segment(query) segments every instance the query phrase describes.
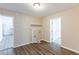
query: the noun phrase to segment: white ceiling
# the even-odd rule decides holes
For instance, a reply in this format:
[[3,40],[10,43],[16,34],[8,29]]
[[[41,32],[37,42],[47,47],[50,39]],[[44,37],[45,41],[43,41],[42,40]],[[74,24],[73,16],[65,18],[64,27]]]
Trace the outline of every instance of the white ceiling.
[[39,8],[35,8],[34,9],[33,4],[29,3],[24,4],[26,3],[22,4],[24,3],[0,3],[0,8],[2,8],[13,11],[25,13],[29,15],[36,16],[48,16],[54,13],[67,9],[75,7],[79,5],[78,3],[41,3]]

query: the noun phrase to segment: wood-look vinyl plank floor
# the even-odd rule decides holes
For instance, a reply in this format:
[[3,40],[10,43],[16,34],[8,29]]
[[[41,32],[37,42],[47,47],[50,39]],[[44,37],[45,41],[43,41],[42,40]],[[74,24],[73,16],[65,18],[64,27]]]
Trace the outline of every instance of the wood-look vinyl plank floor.
[[41,42],[43,43],[33,43],[22,46],[16,48],[12,48],[3,50],[0,51],[0,55],[79,55],[79,54],[73,52],[65,49],[61,47],[57,44],[53,43]]

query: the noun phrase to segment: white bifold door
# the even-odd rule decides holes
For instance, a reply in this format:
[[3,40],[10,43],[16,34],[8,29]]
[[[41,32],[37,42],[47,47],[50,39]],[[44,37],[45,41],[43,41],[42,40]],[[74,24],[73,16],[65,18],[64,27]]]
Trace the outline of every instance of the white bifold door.
[[9,16],[6,16],[0,15],[0,50],[8,49],[9,48],[13,47],[13,41],[14,37],[13,24],[13,17]]

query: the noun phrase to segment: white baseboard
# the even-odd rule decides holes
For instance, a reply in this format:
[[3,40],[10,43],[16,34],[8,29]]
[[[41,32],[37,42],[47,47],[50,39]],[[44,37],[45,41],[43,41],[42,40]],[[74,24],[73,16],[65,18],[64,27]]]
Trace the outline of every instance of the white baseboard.
[[[28,43],[27,43],[15,46],[12,48],[15,48],[26,45],[34,42],[30,42]],[[36,43],[41,43],[39,42],[38,42]]]
[[29,44],[31,43],[26,43],[28,44],[23,44],[12,47],[15,48],[22,46]]
[[79,51],[73,49],[63,46],[61,46],[61,47],[71,51],[79,54]]

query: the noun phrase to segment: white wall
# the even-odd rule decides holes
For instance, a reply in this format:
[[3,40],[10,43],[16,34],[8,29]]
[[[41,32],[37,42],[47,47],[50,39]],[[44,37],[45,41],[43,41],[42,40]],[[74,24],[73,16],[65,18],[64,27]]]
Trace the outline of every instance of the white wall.
[[2,9],[0,9],[0,13],[1,15],[12,16],[14,17],[14,47],[17,47],[22,45],[29,44],[31,41],[31,31],[30,24],[36,24],[40,25],[41,23],[40,18],[31,16],[27,16],[26,14],[18,13],[6,10]]
[[64,46],[73,50],[79,51],[79,45],[78,47],[79,43],[79,7],[75,7],[77,8],[74,8],[60,12],[47,17],[43,18],[43,24],[42,22],[43,26],[43,32],[44,30],[43,35],[43,39],[47,41],[50,41],[50,27],[49,29],[50,25],[49,22],[50,24],[50,19],[52,19],[52,17],[57,16],[61,17],[61,38],[62,44],[61,42],[62,46]]
[[50,40],[50,21],[49,17],[45,17],[47,18],[43,18],[42,21],[43,28],[42,29],[43,35],[42,33],[43,37],[42,35],[43,38],[42,39],[46,41],[50,42],[49,38]]
[[17,14],[15,20],[14,24],[15,22],[15,46],[28,44],[31,43],[32,39],[31,41],[32,38],[31,31],[31,24],[41,24],[40,20],[37,18],[24,15]]

